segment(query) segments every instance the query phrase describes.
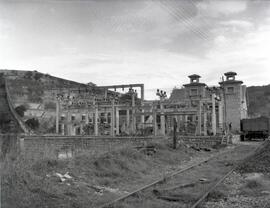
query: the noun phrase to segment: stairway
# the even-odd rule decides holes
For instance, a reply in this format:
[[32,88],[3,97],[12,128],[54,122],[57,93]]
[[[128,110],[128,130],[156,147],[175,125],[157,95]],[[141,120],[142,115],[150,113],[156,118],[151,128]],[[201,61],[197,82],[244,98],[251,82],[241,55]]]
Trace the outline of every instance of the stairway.
[[7,97],[5,86],[5,81],[3,75],[1,76],[0,74],[0,133],[21,133],[22,131],[17,121],[14,117],[9,107]]

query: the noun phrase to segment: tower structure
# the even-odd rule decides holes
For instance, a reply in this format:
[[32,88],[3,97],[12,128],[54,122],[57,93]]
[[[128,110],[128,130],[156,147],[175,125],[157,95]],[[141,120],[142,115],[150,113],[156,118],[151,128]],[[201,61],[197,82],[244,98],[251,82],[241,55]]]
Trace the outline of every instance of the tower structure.
[[185,89],[185,98],[188,99],[192,99],[199,100],[197,99],[205,97],[206,93],[205,92],[205,88],[206,84],[204,83],[200,83],[200,80],[198,80],[202,77],[196,74],[194,74],[187,77],[191,78],[190,79],[190,83],[184,85]]
[[242,84],[244,83],[242,81],[234,79],[237,74],[238,73],[230,71],[224,74],[225,76],[225,80],[223,80],[219,83],[222,89],[223,89],[223,93],[221,95],[224,102],[224,117],[225,123],[227,127],[231,128],[232,131],[240,131],[240,120],[247,117],[247,113],[246,94],[246,86]]

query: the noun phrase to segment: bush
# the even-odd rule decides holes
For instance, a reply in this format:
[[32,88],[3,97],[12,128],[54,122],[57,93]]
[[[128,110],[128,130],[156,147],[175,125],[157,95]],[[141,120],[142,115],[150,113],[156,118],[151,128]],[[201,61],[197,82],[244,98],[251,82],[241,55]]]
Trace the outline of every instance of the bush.
[[39,123],[38,119],[34,118],[30,118],[32,119],[28,119],[25,123],[32,129],[35,130],[39,128]]
[[24,115],[24,113],[27,109],[24,105],[20,105],[16,107],[15,110],[22,118]]

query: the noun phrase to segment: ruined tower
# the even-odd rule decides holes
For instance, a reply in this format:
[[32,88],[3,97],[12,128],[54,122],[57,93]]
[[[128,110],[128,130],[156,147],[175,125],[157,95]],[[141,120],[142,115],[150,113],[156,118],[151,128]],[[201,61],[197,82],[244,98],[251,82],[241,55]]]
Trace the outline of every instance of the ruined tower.
[[205,88],[206,84],[205,83],[201,83],[199,82],[201,77],[199,75],[195,74],[188,76],[190,78],[190,82],[189,84],[185,84],[184,86],[186,90],[185,91],[185,98],[188,99],[196,99],[200,98],[205,97]]
[[238,74],[234,72],[228,72],[224,74],[226,78],[219,83],[221,87],[223,89],[222,98],[223,102],[224,100],[224,119],[227,126],[227,127],[231,126],[231,130],[234,131],[240,131],[240,120],[247,117],[247,113],[246,94],[246,86],[241,84],[243,84],[243,82],[239,80],[234,79],[236,78],[234,77]]

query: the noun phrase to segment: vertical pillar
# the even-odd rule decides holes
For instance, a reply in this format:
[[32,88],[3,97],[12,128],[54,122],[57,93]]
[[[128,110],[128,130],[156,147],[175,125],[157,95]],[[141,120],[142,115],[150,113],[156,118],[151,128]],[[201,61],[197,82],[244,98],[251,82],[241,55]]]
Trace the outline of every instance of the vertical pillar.
[[114,132],[115,124],[114,126],[115,118],[115,114],[114,107],[115,109],[114,104],[114,100],[112,100],[112,104],[111,117],[111,136],[114,137],[115,135],[115,130]]
[[135,95],[133,92],[132,97],[132,133],[135,134],[136,132],[136,123],[135,108]]
[[105,89],[104,94],[105,100],[107,97],[107,95],[108,89]]
[[202,103],[200,99],[199,104],[198,119],[198,135],[201,135],[201,122],[202,118],[201,120],[202,110]]
[[98,108],[95,104],[95,116],[94,120],[95,118],[94,123],[94,132],[95,136],[98,136]]
[[68,108],[67,115],[67,124],[66,129],[67,127],[67,135],[70,136],[71,134],[71,116]]
[[105,120],[108,124],[108,114],[105,108],[104,117]]
[[89,124],[89,112],[87,111],[85,115],[86,116],[85,119],[85,124]]
[[185,132],[187,132],[187,125],[188,127],[187,123],[188,119],[188,115],[184,115],[184,122]]
[[157,136],[157,129],[156,114],[156,110],[154,105],[152,109],[153,117],[153,130],[154,136]]
[[203,125],[204,129],[204,136],[207,136],[207,112],[205,108],[204,113],[204,117],[203,115],[204,119]]
[[215,102],[215,94],[212,94],[212,129],[213,135],[216,135],[216,117]]
[[[144,112],[143,106],[144,98],[144,85],[142,85],[141,88],[141,101],[142,113],[145,113]],[[141,115],[141,121],[143,129],[144,127],[145,118],[144,114]]]
[[59,118],[60,104],[59,100],[57,98],[56,103],[56,134],[59,134]]
[[65,124],[63,122],[61,125],[61,134],[64,135],[65,135]]
[[116,120],[116,135],[119,135],[119,109],[120,108],[116,107],[116,118],[115,116]]
[[222,129],[223,129],[223,106],[221,101],[219,101],[218,105],[219,119],[219,128]]
[[129,129],[130,125],[130,113],[128,108],[126,111],[126,120],[127,128],[127,132],[130,133]]
[[165,136],[165,119],[164,110],[164,106],[162,102],[162,99],[160,102],[160,108],[161,112],[160,116],[161,128],[161,135],[164,136]]

